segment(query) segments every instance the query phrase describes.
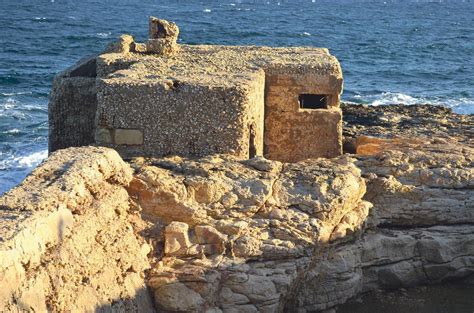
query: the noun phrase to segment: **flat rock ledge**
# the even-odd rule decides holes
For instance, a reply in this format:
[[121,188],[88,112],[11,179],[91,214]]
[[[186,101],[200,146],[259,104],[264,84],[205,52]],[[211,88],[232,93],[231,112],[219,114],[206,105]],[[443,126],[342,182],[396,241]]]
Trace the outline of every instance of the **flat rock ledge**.
[[[282,163],[258,157],[243,161],[222,154],[194,160],[176,157],[154,159],[137,158],[126,164],[112,149],[93,147],[71,148],[55,152],[26,178],[23,183],[0,198],[0,311],[179,312],[305,312],[330,311],[350,299],[366,292],[440,283],[453,280],[474,284],[474,151],[470,134],[472,119],[445,112],[446,126],[434,123],[414,136],[409,121],[422,121],[442,109],[395,107],[367,108],[363,106],[344,107],[346,147],[354,152],[335,159],[317,159],[294,163]],[[447,124],[457,118],[456,131]],[[382,130],[394,128],[394,135]]]

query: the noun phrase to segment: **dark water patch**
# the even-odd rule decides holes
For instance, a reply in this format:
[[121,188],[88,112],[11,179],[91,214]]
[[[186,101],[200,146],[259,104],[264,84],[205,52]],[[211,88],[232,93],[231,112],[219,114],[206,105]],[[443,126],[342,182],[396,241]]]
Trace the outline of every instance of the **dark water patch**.
[[394,313],[398,313],[402,312],[407,313],[472,313],[474,310],[474,285],[446,284],[442,285],[438,285],[397,290],[390,292],[372,292],[349,302],[338,308],[337,313],[371,313],[375,312]]

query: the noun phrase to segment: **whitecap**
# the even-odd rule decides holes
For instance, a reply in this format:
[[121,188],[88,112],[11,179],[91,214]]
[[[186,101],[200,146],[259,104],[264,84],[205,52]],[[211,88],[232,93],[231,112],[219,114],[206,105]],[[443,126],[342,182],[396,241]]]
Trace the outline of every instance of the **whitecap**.
[[27,155],[19,156],[11,156],[4,160],[0,161],[0,170],[23,170],[30,169],[36,166],[48,156],[48,152],[45,148],[45,150],[38,151]]
[[374,106],[385,105],[391,105],[400,104],[409,105],[428,104],[449,107],[456,113],[461,114],[474,114],[474,99],[465,98],[451,99],[444,99],[437,97],[425,97],[421,96],[415,97],[407,94],[394,92],[383,92],[383,93],[371,95],[356,95],[352,98],[357,98],[358,100]]
[[36,152],[26,156],[24,156],[17,158],[17,162],[20,166],[29,168],[35,166],[45,159],[48,155],[48,151],[46,150],[42,150],[37,152]]
[[210,9],[205,9],[202,11],[208,13],[211,12],[213,11]]
[[111,32],[106,32],[108,33],[102,32],[94,34],[97,36],[95,37],[102,38],[106,38],[110,36],[111,34]]
[[8,96],[21,95],[32,94],[32,92],[12,92],[10,93],[6,92],[4,93],[0,93],[0,94],[4,96]]
[[10,129],[4,132],[6,134],[15,134],[20,133],[20,130],[16,128],[12,128],[14,129]]
[[375,96],[375,100],[370,103],[370,104],[375,106],[389,104],[415,104],[419,103],[419,99],[417,99],[409,95],[401,93],[385,92],[383,93]]
[[0,105],[0,110],[9,110],[14,109],[17,105],[17,101],[15,99],[11,98],[7,98],[5,102],[1,104]]
[[23,109],[29,111],[45,111],[47,110],[47,106],[45,105],[26,104],[21,106],[22,108]]

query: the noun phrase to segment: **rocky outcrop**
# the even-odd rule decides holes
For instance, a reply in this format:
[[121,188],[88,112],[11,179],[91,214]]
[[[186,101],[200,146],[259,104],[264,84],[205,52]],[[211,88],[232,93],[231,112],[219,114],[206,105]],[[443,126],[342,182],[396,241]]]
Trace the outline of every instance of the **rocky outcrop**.
[[464,115],[453,113],[451,109],[442,106],[426,105],[389,105],[377,106],[349,104],[342,103],[341,107],[343,111],[344,121],[344,125],[343,132],[346,140],[350,141],[363,135],[381,138],[395,138],[401,136],[407,138],[439,138],[449,141],[453,139],[467,145],[474,146],[474,115]]
[[127,192],[124,187],[132,178],[132,171],[114,150],[90,147],[65,149],[53,154],[17,187],[4,195],[0,200],[0,306],[2,312],[93,312],[149,312],[153,310],[152,302],[143,282],[145,269],[149,267],[147,256],[150,247],[134,232],[133,224],[140,224],[140,220],[130,211]]
[[[365,184],[352,160],[344,157],[332,160],[321,159],[293,164],[284,164],[259,158],[243,161],[224,156],[215,156],[198,160],[175,158],[149,160],[143,164],[138,159],[135,164],[138,171],[129,188],[129,192],[148,219],[153,220],[165,229],[155,244],[158,249],[157,261],[147,277],[147,284],[153,289],[157,308],[166,311],[201,311],[210,310],[230,312],[278,311],[284,307],[290,293],[319,257],[321,249],[330,242],[344,239],[362,228],[370,207],[368,203],[361,200],[365,190]],[[149,235],[150,240],[157,239],[156,235]]]
[[[447,122],[457,122],[457,129],[437,127],[434,121],[426,128],[418,123],[444,113],[442,108],[387,107],[390,118],[384,113],[385,107],[346,106],[346,146],[355,153],[332,159],[316,159],[295,163],[283,163],[258,157],[245,161],[226,155],[216,155],[198,159],[174,157],[155,159],[137,158],[127,165],[114,150],[92,147],[67,149],[56,152],[19,186],[0,198],[0,284],[5,287],[0,292],[1,311],[71,311],[210,312],[313,312],[330,310],[352,298],[367,292],[460,280],[472,283],[474,276],[474,153],[469,129],[474,118],[445,113]],[[402,120],[415,123],[410,127],[400,124]],[[419,136],[413,136],[414,126],[419,128]],[[393,135],[387,135],[387,127],[393,127]]]
[[[328,251],[328,256],[308,273],[295,306],[309,310],[329,308],[363,292],[438,283],[454,279],[473,277],[474,270],[474,190],[473,151],[470,147],[447,143],[439,144],[439,139],[418,141],[416,145],[412,139],[390,141],[384,140],[379,143],[389,149],[372,155],[356,155],[359,161],[356,162],[367,182],[367,192],[363,198],[374,205],[367,221],[370,228],[361,238],[353,243],[340,246]],[[377,141],[371,140],[371,146]]]
[[[340,277],[351,280],[361,276],[359,291],[364,292],[379,289],[389,289],[436,283],[462,278],[472,282],[474,267],[474,147],[472,140],[474,117],[458,115],[445,108],[429,106],[394,106],[372,107],[345,104],[343,108],[346,119],[346,142],[350,142],[358,160],[356,164],[367,181],[367,193],[363,198],[374,206],[367,221],[371,229],[353,245],[336,250],[335,256],[350,255],[343,266],[339,266]],[[327,262],[325,270],[315,270],[320,275],[333,273],[337,262]],[[345,271],[346,266],[353,271]]]

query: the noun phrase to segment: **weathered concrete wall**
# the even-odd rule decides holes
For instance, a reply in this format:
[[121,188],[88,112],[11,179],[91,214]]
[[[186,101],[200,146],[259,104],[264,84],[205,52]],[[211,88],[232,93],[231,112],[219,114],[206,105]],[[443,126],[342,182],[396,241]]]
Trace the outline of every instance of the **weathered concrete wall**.
[[95,116],[97,107],[97,103],[95,83],[96,79],[96,56],[83,59],[75,65],[59,74],[54,79],[48,108],[49,132],[49,152],[69,147],[82,146],[94,143]]
[[[342,78],[322,74],[318,75],[277,74],[270,72],[266,78],[264,154],[265,158],[287,162],[296,162],[309,158],[324,157],[329,158],[338,156],[342,154],[342,113],[339,107],[339,95],[342,90]],[[299,97],[300,94],[313,94],[328,95],[327,109],[300,109]]]
[[266,115],[265,150],[265,156],[269,159],[278,160],[286,162],[296,162],[310,158],[324,157],[329,158],[335,157],[342,154],[342,138],[340,130],[342,127],[342,112],[338,109],[329,109],[327,110],[319,109],[317,110],[301,110],[298,112],[273,112]]
[[[332,157],[341,154],[338,148],[341,129],[336,109],[329,112],[316,111],[298,120],[298,114],[271,115],[281,103],[291,106],[297,101],[300,93],[315,93],[328,95],[327,105],[332,109],[339,106],[339,95],[342,90],[342,71],[336,58],[330,55],[328,49],[299,47],[289,48],[191,45],[181,45],[169,53],[160,53],[160,48],[167,49],[165,38],[156,38],[155,30],[146,50],[144,44],[136,43],[131,35],[123,35],[99,56],[79,63],[75,68],[65,71],[55,79],[50,102],[50,151],[71,146],[79,146],[93,143],[115,148],[123,157],[146,156],[163,156],[173,154],[184,156],[201,156],[222,153],[232,154],[243,159],[264,154],[264,142],[267,141],[267,157],[285,161],[300,160],[311,157]],[[177,35],[176,25],[152,18],[151,23],[160,22],[165,28],[171,25],[170,32]],[[281,141],[278,135],[281,131],[287,135]],[[308,152],[301,154],[301,147],[309,147]],[[318,140],[314,140],[314,133],[322,134]],[[303,129],[311,129],[313,133],[305,134]],[[265,140],[266,128],[270,130]],[[270,104],[265,109],[265,100]],[[334,145],[328,144],[331,140],[335,141]],[[173,34],[172,41],[177,39]]]
[[155,81],[145,81],[131,86],[129,80],[119,78],[103,79],[98,86],[98,101],[96,143],[115,148],[124,156],[160,156],[173,154],[185,156],[201,156],[219,153],[228,153],[243,158],[249,158],[250,124],[255,124],[255,141],[257,154],[262,154],[263,84],[263,70],[248,74],[243,74],[238,84],[212,86],[172,81],[168,84]]
[[132,226],[138,223],[129,210],[128,195],[124,187],[132,179],[130,167],[122,161],[115,151],[104,148],[85,147],[65,149],[52,154],[48,160],[32,172],[23,183],[0,198],[0,311],[5,312],[153,312],[153,306],[144,283],[144,272],[149,266],[147,255],[149,249],[143,240],[136,236]]
[[[97,133],[98,144],[107,144],[119,150],[126,157],[141,155],[160,156],[171,154],[186,156],[202,156],[214,153],[228,153],[243,158],[264,153],[261,147],[267,141],[267,157],[285,161],[295,161],[313,157],[333,157],[341,154],[341,117],[338,109],[343,80],[340,66],[336,58],[330,55],[328,49],[314,48],[286,48],[190,45],[182,45],[180,51],[171,57],[156,56],[151,54],[121,53],[102,54],[98,59],[98,72],[108,90],[99,96],[99,110],[98,123],[103,123]],[[309,113],[298,114],[298,96],[303,93],[328,95],[328,111],[319,110]],[[225,116],[230,111],[242,115],[243,119],[237,123]],[[119,140],[116,131],[127,134],[127,140]],[[266,82],[266,96],[262,98],[263,74]],[[205,106],[210,114],[204,115],[200,112]],[[262,102],[267,102],[265,112],[261,112]],[[246,90],[236,95],[233,89]],[[290,111],[294,114],[275,114]],[[145,121],[156,124],[152,128]],[[146,108],[139,104],[146,101]],[[266,116],[267,124],[261,119]],[[164,110],[172,110],[168,115]],[[231,97],[231,101],[222,100]],[[181,107],[181,111],[172,112]],[[134,146],[132,138],[136,138]]]
[[249,94],[248,108],[249,114],[247,115],[248,119],[247,123],[248,127],[248,133],[244,136],[250,139],[248,148],[249,152],[248,157],[263,156],[264,148],[264,126],[265,108],[264,104],[265,90],[265,75],[263,71],[260,71],[253,81],[250,87]]

